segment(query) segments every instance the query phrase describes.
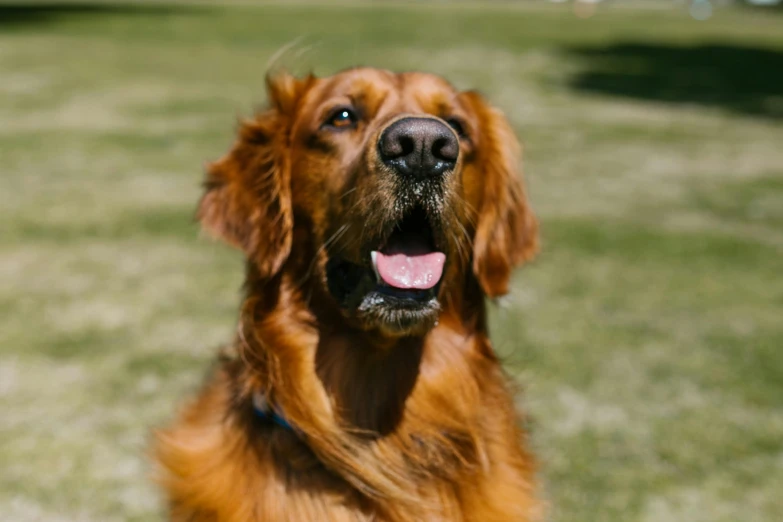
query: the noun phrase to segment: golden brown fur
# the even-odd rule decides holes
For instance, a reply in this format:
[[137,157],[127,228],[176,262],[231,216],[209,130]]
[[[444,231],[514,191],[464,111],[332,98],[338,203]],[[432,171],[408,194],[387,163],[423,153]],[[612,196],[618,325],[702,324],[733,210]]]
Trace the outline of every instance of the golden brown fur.
[[[230,153],[210,167],[198,215],[205,229],[243,250],[247,256],[246,281],[237,338],[220,358],[209,381],[171,427],[158,433],[155,448],[172,520],[185,522],[308,521],[530,521],[538,518],[540,509],[534,490],[534,472],[507,383],[488,339],[484,298],[507,293],[511,268],[532,257],[537,249],[537,226],[518,173],[518,145],[506,120],[474,92],[459,93],[439,77],[417,73],[396,74],[372,69],[353,69],[328,78],[274,76],[268,80],[269,108],[241,126],[238,139]],[[380,166],[375,142],[388,123],[405,114],[458,118],[464,129],[458,162],[439,198],[439,221],[447,260],[436,319],[396,320],[382,310],[374,314],[340,308],[328,290],[327,264],[331,255],[363,260],[362,246],[383,235],[397,217],[392,176]],[[321,123],[335,103],[351,103],[360,115],[351,131],[325,132]],[[252,408],[252,394],[261,392],[297,431],[260,420]]]

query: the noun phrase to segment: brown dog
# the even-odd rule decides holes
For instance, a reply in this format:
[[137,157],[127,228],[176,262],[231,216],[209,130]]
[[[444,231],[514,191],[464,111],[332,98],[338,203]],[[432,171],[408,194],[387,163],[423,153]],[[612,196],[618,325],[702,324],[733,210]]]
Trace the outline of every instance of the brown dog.
[[327,78],[275,76],[268,79],[269,109],[241,125],[238,140],[229,154],[210,167],[198,215],[205,229],[243,250],[247,257],[245,291],[237,337],[198,397],[171,428],[158,434],[156,452],[174,521],[292,521],[529,521],[538,517],[531,456],[526,452],[506,379],[489,343],[484,298],[506,294],[512,268],[533,256],[537,249],[537,221],[528,205],[518,169],[518,144],[505,118],[474,92],[458,92],[440,77],[418,73],[397,74],[375,69],[352,69]]

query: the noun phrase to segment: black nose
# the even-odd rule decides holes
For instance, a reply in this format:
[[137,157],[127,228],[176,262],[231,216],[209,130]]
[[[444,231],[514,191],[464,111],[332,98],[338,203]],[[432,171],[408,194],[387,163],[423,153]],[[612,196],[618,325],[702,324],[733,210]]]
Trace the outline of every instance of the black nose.
[[382,161],[402,176],[419,178],[438,177],[454,168],[459,154],[459,142],[451,128],[435,118],[407,117],[394,122],[383,131],[379,139],[378,147]]

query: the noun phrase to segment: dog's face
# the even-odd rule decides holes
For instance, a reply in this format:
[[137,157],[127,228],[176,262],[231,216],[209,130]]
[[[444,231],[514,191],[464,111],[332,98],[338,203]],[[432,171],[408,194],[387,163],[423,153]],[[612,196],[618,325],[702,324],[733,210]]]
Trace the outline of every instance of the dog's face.
[[474,92],[460,93],[440,77],[418,73],[397,74],[377,69],[352,69],[324,79],[277,76],[267,81],[271,108],[242,126],[238,142],[229,154],[211,167],[199,212],[203,224],[214,233],[244,249],[263,278],[271,279],[285,270],[298,271],[297,277],[319,284],[353,326],[391,336],[422,334],[434,325],[450,295],[460,294],[472,277],[489,297],[506,294],[511,268],[534,255],[537,248],[537,223],[528,205],[518,170],[517,143],[505,119]]

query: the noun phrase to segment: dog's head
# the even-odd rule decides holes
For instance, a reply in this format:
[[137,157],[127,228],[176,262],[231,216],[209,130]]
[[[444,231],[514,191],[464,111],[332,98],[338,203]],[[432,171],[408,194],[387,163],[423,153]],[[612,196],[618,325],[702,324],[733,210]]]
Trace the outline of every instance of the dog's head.
[[292,270],[299,282],[317,285],[353,326],[391,336],[421,334],[433,326],[450,294],[459,293],[473,280],[489,298],[507,293],[511,268],[532,257],[537,249],[537,222],[527,202],[518,167],[518,144],[506,119],[474,92],[459,92],[438,76],[419,73],[394,74],[388,71],[364,68],[348,70],[327,78],[296,79],[282,73],[268,78],[269,108],[241,126],[238,141],[228,154],[210,167],[198,217],[207,230],[244,250],[262,281]]

